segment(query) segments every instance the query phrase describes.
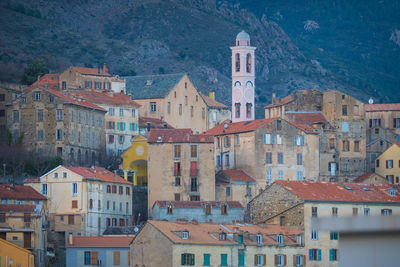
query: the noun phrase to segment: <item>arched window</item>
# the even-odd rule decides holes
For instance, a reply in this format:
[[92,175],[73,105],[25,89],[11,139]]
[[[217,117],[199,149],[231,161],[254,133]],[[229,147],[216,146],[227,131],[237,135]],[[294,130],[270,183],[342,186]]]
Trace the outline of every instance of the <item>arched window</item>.
[[236,58],[235,61],[236,72],[240,72],[240,55],[238,52],[235,57]]
[[251,118],[252,116],[252,104],[250,103],[246,103],[246,118]]
[[252,58],[251,60],[251,55],[249,52],[246,57],[246,69],[247,73],[251,73],[251,67],[252,69],[251,62]]
[[241,83],[238,81],[236,81],[234,85],[235,86],[241,86]]
[[75,148],[71,148],[70,153],[70,161],[73,162],[75,160],[74,149]]
[[235,103],[235,116],[236,118],[240,118],[240,108],[241,104],[239,103]]
[[247,81],[246,84],[246,86],[253,87],[253,83],[251,81]]
[[78,157],[77,161],[78,159],[78,164],[81,165],[81,159],[82,161],[81,156],[81,151],[79,148],[78,153]]

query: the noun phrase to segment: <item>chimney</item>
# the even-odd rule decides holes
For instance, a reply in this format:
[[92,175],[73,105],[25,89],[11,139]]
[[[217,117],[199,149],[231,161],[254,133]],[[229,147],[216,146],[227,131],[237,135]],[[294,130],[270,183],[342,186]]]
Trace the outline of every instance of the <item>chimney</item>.
[[103,71],[104,73],[108,73],[108,68],[105,62],[103,65]]
[[215,96],[213,91],[210,91],[209,94],[209,98],[213,100],[215,100]]
[[68,236],[68,245],[73,245],[73,237],[72,233],[69,233]]
[[39,75],[38,74],[37,81],[40,81],[41,76]]
[[114,181],[117,182],[117,172],[118,171],[114,170]]

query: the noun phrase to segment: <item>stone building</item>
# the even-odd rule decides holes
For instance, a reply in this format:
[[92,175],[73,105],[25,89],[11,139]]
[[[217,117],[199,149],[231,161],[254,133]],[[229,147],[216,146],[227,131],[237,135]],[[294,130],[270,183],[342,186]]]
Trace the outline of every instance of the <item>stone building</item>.
[[63,90],[74,89],[82,89],[107,90],[111,90],[112,76],[108,71],[108,68],[105,63],[102,67],[92,68],[73,66],[70,67],[59,75],[59,89]]
[[15,139],[22,137],[24,146],[29,149],[45,155],[56,155],[62,158],[66,162],[70,164],[93,164],[101,160],[105,151],[105,141],[104,118],[106,110],[90,102],[77,100],[69,96],[68,93],[42,87],[37,87],[26,91],[18,99],[14,100],[7,110],[7,118],[8,128]]
[[181,200],[186,201],[210,201],[215,200],[215,179],[213,153],[213,140],[211,136],[205,135],[194,135],[190,129],[152,129],[147,141],[148,163],[148,213],[150,217],[153,204],[157,200],[177,201]]
[[220,124],[204,133],[214,137],[214,158],[216,166],[218,170],[240,170],[244,171],[256,181],[256,195],[259,189],[264,189],[266,185],[276,180],[317,180],[319,172],[318,132],[311,127],[289,121],[282,119],[261,119],[259,120]]
[[7,140],[7,106],[13,101],[21,94],[23,89],[22,86],[16,85],[17,84],[4,83],[0,82],[0,145],[4,144]]
[[319,232],[312,227],[311,218],[338,216],[365,216],[365,220],[369,220],[367,216],[383,216],[400,214],[400,195],[399,190],[391,185],[374,185],[351,183],[306,182],[296,181],[276,181],[257,196],[249,203],[246,218],[253,223],[279,224],[292,229],[304,230],[304,247],[308,257],[307,266],[338,266],[338,259],[340,252],[338,249],[338,234],[334,232]]
[[47,198],[29,186],[16,185],[12,184],[2,184],[0,187],[0,238],[8,241],[18,246],[33,252],[35,259],[35,266],[43,266],[46,262],[47,240],[47,223],[46,219],[47,213],[46,208]]
[[[226,120],[230,120],[230,113],[226,111],[223,105],[213,100],[201,95],[186,74],[167,74],[163,75],[135,76],[123,77],[126,81],[126,87],[127,93],[132,94],[133,99],[141,105],[140,110],[141,116],[163,120],[174,128],[188,128],[192,129],[194,133],[200,133],[208,129],[210,125],[214,125]],[[216,116],[212,115],[214,112],[218,112]]]
[[400,143],[395,143],[387,149],[380,155],[375,159],[375,167],[376,173],[386,178],[389,184],[400,184]]
[[86,89],[88,90],[71,92],[69,95],[78,100],[84,100],[99,106],[107,111],[105,115],[105,130],[106,148],[107,156],[117,156],[121,155],[123,151],[130,147],[132,138],[139,134],[139,106],[136,102],[132,100],[130,95],[126,95],[123,93],[115,93],[112,91],[105,91]]
[[396,103],[391,104],[366,104],[365,106],[367,127],[367,172],[375,172],[375,159],[389,147],[393,144],[400,141],[400,104]]
[[244,207],[240,202],[236,201],[165,201],[157,200],[154,204],[152,210],[152,219],[155,220],[171,221],[172,222],[176,221],[201,222],[226,223],[231,223],[235,221],[239,222],[243,222],[244,218]]
[[51,229],[57,233],[63,235],[70,232],[82,235],[102,235],[106,228],[120,226],[130,225],[132,221],[132,183],[127,181],[120,177],[103,168],[95,167],[90,168],[62,166],[61,165],[40,177],[41,193],[48,198],[48,210]]
[[216,101],[215,100],[214,92],[210,92],[208,97],[205,95],[201,93],[200,94],[207,105],[207,112],[208,124],[207,129],[210,129],[221,123],[226,122],[224,121],[230,122],[231,116],[231,111],[228,106]]
[[354,180],[355,183],[374,184],[388,184],[388,180],[384,177],[376,173],[367,173],[365,174],[360,176],[355,179]]
[[176,266],[305,266],[305,255],[302,241],[303,235],[302,231],[291,230],[277,225],[268,225],[264,227],[258,225],[199,223],[190,223],[159,221],[150,220],[135,237],[131,244],[131,262],[133,266],[169,267]]

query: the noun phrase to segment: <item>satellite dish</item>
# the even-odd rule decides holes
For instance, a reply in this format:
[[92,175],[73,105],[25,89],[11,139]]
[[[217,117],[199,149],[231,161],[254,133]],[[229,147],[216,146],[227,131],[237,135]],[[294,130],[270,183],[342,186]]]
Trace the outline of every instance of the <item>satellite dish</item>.
[[373,100],[371,96],[368,102],[369,104],[373,104],[374,101]]
[[134,231],[136,234],[139,230],[139,228],[138,227],[134,227]]
[[225,130],[226,129],[228,129],[228,124],[226,122],[224,125]]

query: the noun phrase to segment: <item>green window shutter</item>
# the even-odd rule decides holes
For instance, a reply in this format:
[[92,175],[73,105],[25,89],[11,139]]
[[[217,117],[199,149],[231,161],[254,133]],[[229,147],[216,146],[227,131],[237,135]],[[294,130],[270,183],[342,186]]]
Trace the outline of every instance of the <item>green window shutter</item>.
[[181,265],[185,265],[185,254],[181,254]]
[[117,122],[117,130],[120,130],[120,122]]
[[322,259],[321,254],[321,249],[318,249],[318,261],[321,261],[321,257]]
[[239,244],[243,243],[243,235],[239,234],[238,237],[238,243],[241,243]]
[[221,254],[221,266],[227,266],[227,254]]
[[313,259],[313,250],[311,249],[309,249],[309,260],[312,261]]
[[137,131],[137,130],[138,126],[137,128],[138,124],[136,123],[135,123],[135,131]]
[[133,123],[130,123],[130,131],[134,130],[133,129]]
[[245,266],[245,254],[242,252],[243,253],[239,252],[238,257],[238,266]]
[[206,266],[210,266],[210,254],[204,254],[204,264],[202,265]]
[[195,265],[195,255],[194,254],[190,254],[190,265]]

